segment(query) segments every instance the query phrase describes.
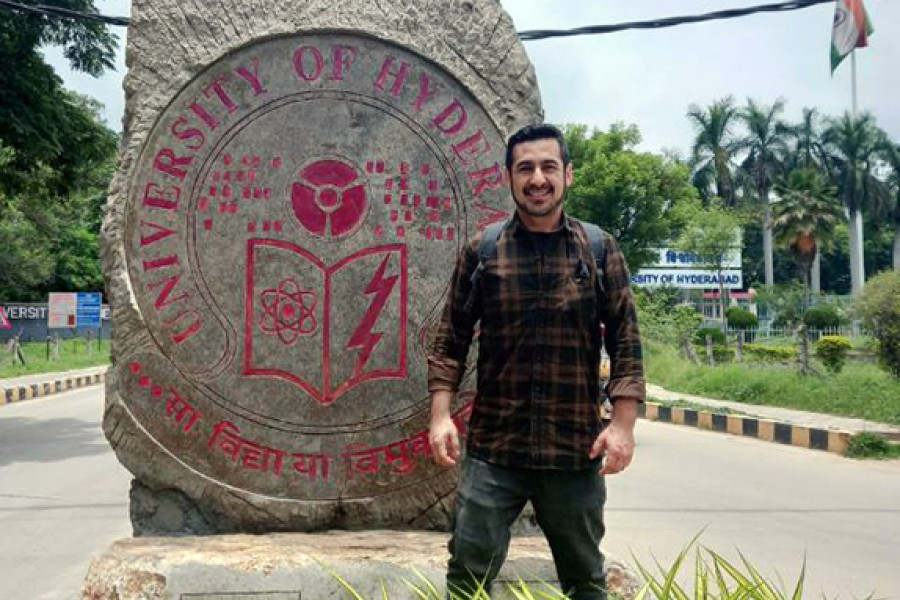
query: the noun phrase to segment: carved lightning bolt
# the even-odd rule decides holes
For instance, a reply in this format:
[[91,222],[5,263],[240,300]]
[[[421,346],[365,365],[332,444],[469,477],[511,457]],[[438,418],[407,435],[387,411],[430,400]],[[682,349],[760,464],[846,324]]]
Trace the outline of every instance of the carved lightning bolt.
[[388,255],[383,261],[374,276],[365,289],[364,293],[368,296],[374,294],[375,296],[362,320],[346,344],[346,349],[361,349],[356,368],[356,376],[360,375],[384,334],[372,331],[400,275],[394,275],[388,278],[384,277],[390,258]]

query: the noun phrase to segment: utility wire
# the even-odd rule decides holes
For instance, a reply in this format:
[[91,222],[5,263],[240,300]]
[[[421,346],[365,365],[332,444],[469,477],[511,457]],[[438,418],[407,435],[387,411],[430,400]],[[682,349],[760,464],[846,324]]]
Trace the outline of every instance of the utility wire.
[[[737,18],[760,13],[786,12],[800,10],[827,3],[834,3],[836,0],[796,0],[792,1],[723,10],[704,14],[665,18],[647,21],[629,22],[609,25],[593,26],[564,30],[532,30],[519,32],[519,37],[524,41],[535,41],[544,39],[585,35],[597,35],[635,29],[657,29],[702,22]],[[22,13],[40,14],[44,16],[61,17],[79,20],[88,20],[116,26],[128,26],[130,19],[126,17],[115,17],[92,13],[86,13],[47,5],[26,5],[8,0],[0,0],[0,7]]]
[[760,13],[773,12],[783,12],[799,10],[826,3],[832,3],[836,0],[797,0],[793,1],[717,11],[705,14],[658,19],[649,21],[630,22],[610,25],[594,26],[565,30],[532,30],[519,32],[519,37],[524,41],[533,41],[551,38],[604,34],[633,29],[655,29],[671,27],[686,24],[717,20],[731,19]]
[[96,13],[86,13],[53,6],[39,5],[25,5],[7,0],[0,0],[0,8],[6,8],[15,12],[36,14],[53,17],[62,17],[76,20],[91,21],[98,22],[109,25],[122,26],[129,26],[130,19],[126,17],[116,17],[106,16]]

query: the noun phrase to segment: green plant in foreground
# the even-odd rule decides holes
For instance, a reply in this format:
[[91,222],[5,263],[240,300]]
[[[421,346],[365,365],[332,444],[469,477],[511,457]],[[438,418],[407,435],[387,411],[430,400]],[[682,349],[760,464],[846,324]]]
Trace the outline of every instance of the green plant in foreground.
[[668,568],[656,563],[658,574],[652,572],[635,559],[638,569],[645,581],[644,585],[635,597],[635,600],[650,598],[657,600],[802,600],[805,575],[805,561],[792,592],[788,594],[763,576],[744,555],[739,553],[742,565],[738,566],[712,550],[696,548],[692,590],[683,588],[678,582],[678,577],[697,538],[695,537],[679,554]]
[[853,435],[849,440],[846,456],[853,458],[880,458],[884,459],[895,458],[900,458],[900,446],[893,444],[882,436],[872,433],[864,432]]
[[846,361],[847,354],[853,347],[849,339],[842,336],[823,336],[815,345],[815,355],[825,366],[831,373],[840,373]]

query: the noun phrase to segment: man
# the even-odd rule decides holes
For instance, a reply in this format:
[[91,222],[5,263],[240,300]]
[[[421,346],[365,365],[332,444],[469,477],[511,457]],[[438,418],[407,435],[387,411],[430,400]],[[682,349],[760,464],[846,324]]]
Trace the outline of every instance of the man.
[[[478,274],[482,233],[470,241],[457,262],[447,303],[429,359],[429,388],[432,404],[429,438],[436,461],[442,465],[455,466],[460,459],[459,436],[449,411],[461,381],[476,322],[480,320],[477,387],[458,490],[447,579],[448,594],[470,595],[483,582],[487,591],[505,559],[512,525],[528,500],[532,502],[538,522],[548,540],[563,590],[574,600],[606,599],[605,578],[599,544],[604,532],[602,510],[605,499],[604,476],[619,473],[632,461],[637,405],[645,396],[640,344],[627,266],[613,238],[604,234],[605,266],[599,278],[590,244],[581,223],[563,214],[563,200],[574,176],[561,132],[551,125],[528,126],[513,135],[507,145],[506,166],[517,211],[497,238],[495,251]],[[612,361],[608,393],[614,406],[610,425],[602,431],[598,415],[601,320],[606,328],[606,345]]]

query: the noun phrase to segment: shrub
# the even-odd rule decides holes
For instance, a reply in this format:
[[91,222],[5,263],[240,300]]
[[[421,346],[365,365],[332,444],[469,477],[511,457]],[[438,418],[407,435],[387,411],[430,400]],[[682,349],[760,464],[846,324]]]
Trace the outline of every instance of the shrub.
[[809,328],[820,329],[838,328],[843,324],[844,320],[840,312],[835,306],[827,305],[810,307],[803,315],[803,321]]
[[853,347],[849,339],[842,336],[823,336],[815,345],[815,354],[823,363],[828,370],[833,373],[840,373],[844,365],[848,351]]
[[697,330],[694,337],[695,343],[705,346],[707,335],[711,336],[714,345],[724,345],[726,341],[725,334],[720,329],[712,328],[702,328]]
[[722,345],[713,345],[713,356],[716,363],[720,364],[734,361],[735,351],[729,347]]
[[894,377],[900,378],[900,271],[893,270],[881,273],[870,280],[864,287],[857,302],[857,309],[867,330],[871,332],[878,341],[878,353],[880,363],[891,372]]
[[846,455],[853,458],[895,458],[900,456],[900,447],[896,446],[881,436],[870,432],[864,432],[853,435],[849,440]]
[[739,306],[732,306],[726,310],[726,319],[730,328],[743,330],[754,329],[758,326],[759,321],[758,317],[749,311]]
[[791,362],[797,360],[797,349],[794,347],[786,347],[768,346],[760,344],[744,344],[744,353],[759,360],[767,362]]

